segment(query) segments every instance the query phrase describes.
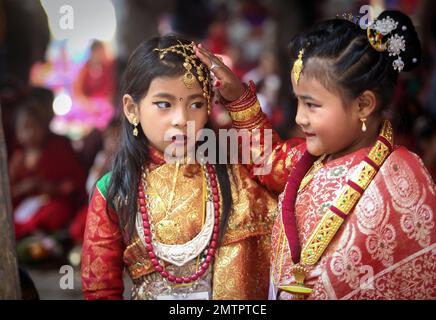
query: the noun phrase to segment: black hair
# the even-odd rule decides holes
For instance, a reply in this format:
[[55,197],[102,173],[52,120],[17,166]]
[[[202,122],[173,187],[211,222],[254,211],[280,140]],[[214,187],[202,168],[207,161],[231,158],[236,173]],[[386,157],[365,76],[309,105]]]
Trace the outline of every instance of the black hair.
[[[147,139],[142,130],[138,129],[138,137],[133,136],[131,123],[123,116],[121,127],[121,147],[115,156],[107,193],[108,204],[115,208],[119,218],[119,223],[127,241],[132,238],[137,210],[137,196],[139,179],[142,167],[149,163],[150,159]],[[138,46],[130,57],[124,74],[122,94],[129,94],[132,98],[138,104],[147,93],[151,82],[157,77],[171,77],[184,75],[186,71],[183,65],[184,60],[183,56],[170,52],[165,55],[165,59],[161,60],[155,48],[166,48],[180,43],[189,45],[189,41],[173,35],[156,37],[142,43]],[[223,207],[221,221],[221,239],[225,229],[231,207],[231,188],[226,165],[218,164],[215,166],[223,202]],[[196,68],[191,71],[197,79]]]
[[41,124],[45,128],[43,129],[48,129],[50,123],[54,116],[53,108],[52,107],[54,99],[54,95],[53,91],[47,88],[41,87],[32,87],[29,91],[27,96],[21,101],[17,109],[15,116],[17,118],[22,114],[29,114]]
[[[327,89],[332,90],[340,94],[344,102],[357,98],[366,90],[370,90],[374,92],[378,101],[377,112],[383,111],[390,103],[395,91],[399,72],[393,68],[393,60],[397,57],[391,57],[387,51],[383,52],[376,51],[369,42],[367,35],[367,30],[350,21],[342,19],[333,19],[317,24],[307,32],[303,33],[292,40],[290,47],[293,60],[297,59],[300,50],[305,49],[303,57],[304,66],[302,73],[310,77],[316,77]],[[406,48],[400,55],[405,65],[403,71],[410,71],[421,63],[421,48],[419,39],[412,22],[408,16],[398,11],[383,11],[376,20],[389,17],[398,22],[397,28],[392,32],[404,37]]]

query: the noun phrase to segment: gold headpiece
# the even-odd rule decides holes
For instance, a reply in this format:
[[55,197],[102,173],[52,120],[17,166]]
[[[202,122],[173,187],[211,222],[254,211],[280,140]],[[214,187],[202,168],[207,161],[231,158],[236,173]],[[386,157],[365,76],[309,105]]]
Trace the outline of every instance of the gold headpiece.
[[387,38],[385,37],[379,32],[369,27],[367,29],[367,34],[368,40],[371,45],[376,51],[381,52],[385,52],[387,49]]
[[[170,52],[173,53],[178,54],[184,57],[184,61],[183,66],[186,70],[186,71],[183,77],[183,81],[185,85],[188,89],[192,88],[194,84],[195,78],[198,80],[202,87],[203,92],[203,96],[207,99],[208,107],[210,109],[210,99],[211,85],[210,74],[208,68],[199,60],[195,54],[194,47],[194,43],[187,44],[183,44],[178,40],[179,44],[168,47],[163,49],[155,48],[154,50],[159,52],[159,56],[162,61],[164,59],[166,54]],[[192,68],[196,68],[197,77],[192,72]]]
[[301,49],[299,52],[298,57],[298,59],[294,62],[292,70],[292,75],[293,73],[296,84],[298,84],[300,77],[300,75],[303,69],[303,57],[305,49]]

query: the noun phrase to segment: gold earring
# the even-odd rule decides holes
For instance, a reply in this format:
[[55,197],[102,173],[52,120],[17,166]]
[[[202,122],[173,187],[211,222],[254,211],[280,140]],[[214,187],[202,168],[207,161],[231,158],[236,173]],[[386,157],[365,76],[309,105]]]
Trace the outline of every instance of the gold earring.
[[134,127],[133,132],[133,134],[136,138],[138,135],[138,131],[137,127],[138,123],[138,120],[136,116],[134,116],[132,120],[132,123]]
[[366,124],[365,121],[366,123],[366,118],[361,118],[360,120],[362,123],[362,129],[361,127],[362,132],[366,132],[367,130]]

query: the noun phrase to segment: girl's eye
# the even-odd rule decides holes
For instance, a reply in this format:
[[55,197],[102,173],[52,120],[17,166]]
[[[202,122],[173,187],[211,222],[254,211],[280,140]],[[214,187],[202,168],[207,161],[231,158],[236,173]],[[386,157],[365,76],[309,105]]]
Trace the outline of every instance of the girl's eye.
[[154,102],[153,104],[157,106],[158,108],[165,109],[169,108],[171,106],[170,103],[166,102]]
[[307,107],[310,109],[321,107],[318,105],[310,103],[306,103]]
[[191,108],[195,109],[199,109],[203,107],[204,105],[204,103],[202,102],[196,102],[192,104],[191,103]]

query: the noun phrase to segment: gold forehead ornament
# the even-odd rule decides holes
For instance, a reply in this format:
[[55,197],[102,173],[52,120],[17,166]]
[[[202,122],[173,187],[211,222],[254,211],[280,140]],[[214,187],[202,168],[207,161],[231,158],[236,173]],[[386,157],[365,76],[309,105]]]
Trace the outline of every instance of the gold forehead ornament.
[[294,62],[292,70],[292,73],[294,77],[296,84],[298,84],[300,77],[300,75],[303,69],[303,57],[305,49],[301,49],[299,52],[298,57],[298,59]]
[[[209,107],[210,105],[210,101],[211,83],[209,70],[207,68],[197,57],[194,50],[194,43],[187,44],[183,44],[178,40],[179,44],[174,45],[166,48],[155,48],[154,51],[159,51],[159,57],[162,61],[168,53],[172,53],[177,54],[183,56],[184,60],[183,65],[186,71],[183,77],[183,81],[186,87],[189,89],[193,88],[195,81],[196,77],[202,87],[204,97],[207,101]],[[195,76],[192,71],[194,67],[195,68],[197,76]]]

